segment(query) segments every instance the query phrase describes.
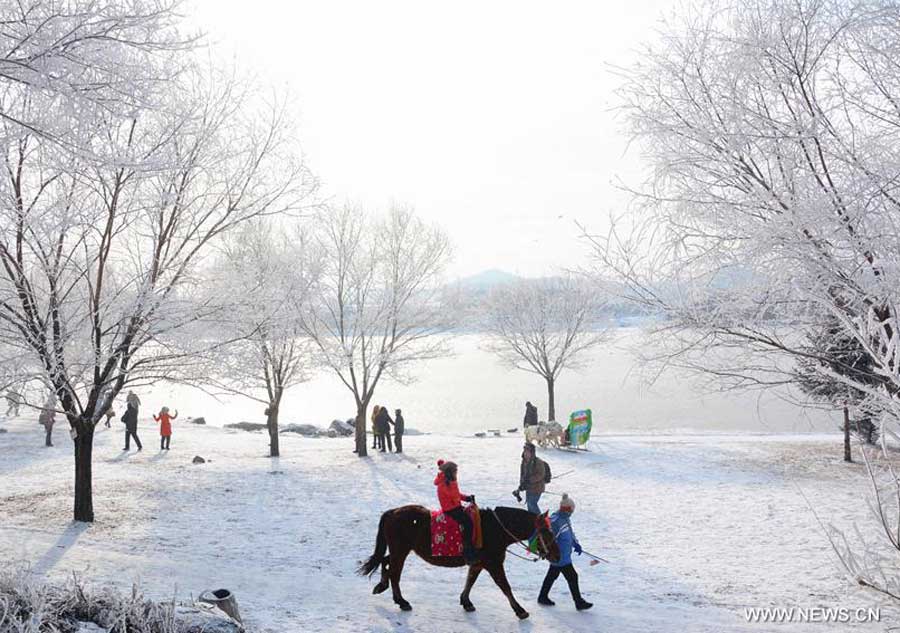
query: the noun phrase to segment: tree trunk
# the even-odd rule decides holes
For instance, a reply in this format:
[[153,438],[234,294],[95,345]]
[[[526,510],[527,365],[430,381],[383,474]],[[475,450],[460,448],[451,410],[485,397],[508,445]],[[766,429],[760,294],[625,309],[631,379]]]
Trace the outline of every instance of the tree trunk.
[[555,382],[553,378],[547,378],[548,398],[548,415],[547,420],[548,422],[555,421],[555,394],[554,390],[555,386]]
[[367,403],[364,403],[358,406],[356,421],[355,437],[357,453],[359,457],[367,457],[367,441],[366,418]]
[[94,515],[92,497],[92,446],[94,429],[89,419],[82,419],[76,424],[77,436],[74,441],[75,473],[74,521],[94,522]]
[[267,428],[270,439],[270,457],[280,457],[279,432],[278,422],[279,414],[279,403],[275,402],[269,404],[267,419]]
[[850,435],[850,421],[848,407],[843,407],[844,423],[844,462],[852,462]]

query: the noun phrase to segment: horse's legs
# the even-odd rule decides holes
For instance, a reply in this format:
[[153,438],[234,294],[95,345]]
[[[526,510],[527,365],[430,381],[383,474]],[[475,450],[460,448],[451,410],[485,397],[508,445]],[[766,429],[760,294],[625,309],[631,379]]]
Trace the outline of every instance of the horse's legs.
[[475,607],[470,600],[470,592],[483,568],[480,564],[474,564],[469,566],[466,583],[463,591],[460,596],[460,603],[467,612],[475,611]]
[[381,564],[381,578],[378,584],[373,588],[373,594],[379,594],[385,591],[389,586],[389,569],[388,562],[389,558],[385,557]]
[[516,615],[521,619],[527,618],[529,614],[516,600],[513,594],[505,573],[502,563],[491,565],[486,568],[492,578],[507,598]]
[[412,609],[411,605],[404,599],[401,593],[399,583],[405,561],[409,553],[410,549],[405,549],[400,551],[390,550],[390,559],[388,565],[388,569],[394,602],[400,606],[401,610],[407,611]]

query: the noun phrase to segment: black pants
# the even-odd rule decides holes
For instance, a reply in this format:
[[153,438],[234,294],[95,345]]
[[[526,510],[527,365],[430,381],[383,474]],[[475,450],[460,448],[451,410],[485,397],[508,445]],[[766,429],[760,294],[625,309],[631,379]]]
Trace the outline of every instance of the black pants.
[[580,593],[578,575],[572,563],[561,567],[550,565],[542,585],[540,596],[548,599],[550,590],[561,573],[566,580],[572,596],[576,603],[582,601],[582,597]]
[[46,430],[45,445],[47,447],[51,447],[52,445],[52,426],[45,426]]
[[130,450],[130,440],[132,436],[139,451],[142,449],[142,445],[138,437],[136,430],[126,429],[125,444],[125,450]]
[[161,439],[160,450],[169,450],[171,436],[161,436]]
[[381,439],[380,434],[375,431],[373,431],[373,443],[372,448],[375,449],[379,447],[381,443]]
[[388,451],[392,452],[393,449],[390,432],[386,432],[379,435],[380,439],[380,450],[385,453],[385,444]]
[[445,514],[453,519],[462,527],[463,537],[463,543],[464,549],[474,549],[474,544],[472,538],[473,528],[473,524],[471,519],[461,506],[445,511]]
[[402,433],[395,433],[394,440],[395,440],[396,450],[397,453],[402,453]]

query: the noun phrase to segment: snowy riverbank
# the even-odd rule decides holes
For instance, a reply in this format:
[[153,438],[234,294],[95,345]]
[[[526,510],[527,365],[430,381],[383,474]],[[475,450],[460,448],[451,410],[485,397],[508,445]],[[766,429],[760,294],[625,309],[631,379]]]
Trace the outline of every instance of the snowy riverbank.
[[[798,435],[606,436],[594,441],[591,454],[543,451],[554,472],[577,471],[551,484],[550,490],[571,492],[579,506],[572,523],[584,546],[612,563],[593,567],[577,558],[584,594],[597,605],[591,612],[575,613],[561,580],[554,589],[557,607],[543,609],[534,602],[546,565],[510,558],[506,565],[513,589],[532,617],[521,624],[489,577],[480,578],[471,596],[479,611],[466,615],[457,603],[465,571],[433,568],[411,557],[403,574],[404,594],[415,610],[401,614],[387,594],[371,596],[374,581],[354,575],[356,562],[372,553],[380,511],[407,503],[434,505],[433,472],[437,457],[459,462],[462,488],[477,495],[480,505],[516,505],[509,492],[517,484],[520,437],[480,439],[434,435],[407,438],[404,455],[375,454],[363,461],[351,454],[351,440],[282,436],[282,459],[268,459],[264,434],[177,424],[170,452],[160,452],[155,428],[143,426],[144,451],[123,453],[121,425],[97,433],[95,453],[95,508],[99,521],[90,527],[70,524],[73,461],[69,439],[59,431],[54,448],[43,449],[41,428],[32,421],[8,420],[0,442],[0,559],[10,566],[29,564],[36,574],[58,580],[74,572],[93,583],[126,586],[138,581],[149,596],[196,595],[206,588],[227,587],[235,592],[248,625],[256,631],[437,631],[604,630],[620,632],[770,630],[811,631],[846,630],[847,624],[746,624],[745,607],[871,607],[877,598],[848,584],[800,491],[815,502],[818,513],[840,527],[869,526],[864,507],[865,477],[861,466],[842,464],[838,436]],[[898,613],[884,610],[881,624],[858,625],[856,631],[881,631]],[[190,464],[194,454],[211,460],[201,465]]]

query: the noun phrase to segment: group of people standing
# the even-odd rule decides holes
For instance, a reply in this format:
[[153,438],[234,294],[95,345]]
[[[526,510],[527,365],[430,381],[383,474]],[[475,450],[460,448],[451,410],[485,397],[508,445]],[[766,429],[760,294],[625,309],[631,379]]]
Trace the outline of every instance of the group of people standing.
[[[537,602],[545,606],[555,606],[548,593],[561,574],[567,582],[577,610],[588,610],[594,605],[584,599],[580,591],[579,578],[572,562],[572,553],[581,554],[583,550],[572,528],[571,517],[575,510],[575,501],[564,492],[557,510],[550,517],[550,526],[560,552],[559,560],[551,562],[543,581]],[[437,460],[438,472],[434,481],[440,506],[445,515],[456,521],[462,529],[463,555],[468,565],[478,561],[478,555],[473,542],[473,523],[462,506],[463,501],[475,503],[475,495],[461,493],[458,484],[458,466],[453,461]],[[520,502],[520,491],[525,491],[529,513],[541,514],[538,504],[549,480],[550,469],[548,464],[536,456],[536,447],[527,441],[523,447],[519,486],[513,493]]]
[[402,440],[405,428],[405,423],[402,414],[401,409],[396,409],[394,419],[390,415],[386,406],[378,405],[374,405],[371,417],[373,440],[372,449],[378,449],[382,452],[393,452],[394,448],[391,441],[391,428],[393,425],[393,434],[396,447],[396,453],[402,453]]
[[[126,429],[125,436],[125,446],[123,450],[130,451],[130,441],[133,437],[138,451],[142,450],[142,445],[137,433],[138,417],[141,402],[139,398],[133,391],[129,391],[126,398],[126,410],[120,421],[125,424]],[[160,426],[160,450],[169,450],[172,433],[172,421],[178,418],[177,409],[173,415],[167,406],[163,406],[158,414],[154,414],[153,418]],[[107,413],[106,427],[110,427],[110,420],[115,414],[110,403]]]
[[[125,426],[125,445],[123,450],[129,451],[133,439],[138,451],[142,450],[142,444],[138,434],[138,421],[141,402],[139,397],[132,391],[128,391],[126,398],[126,410],[120,419]],[[37,422],[45,428],[45,446],[52,447],[52,434],[56,419],[57,399],[55,394],[51,390],[39,414]],[[171,422],[179,417],[177,411],[171,414],[168,407],[163,406],[158,414],[153,415],[153,419],[160,425],[160,450],[169,450],[173,431]],[[20,406],[24,400],[20,393],[10,390],[5,395],[8,404],[7,415],[18,416]],[[112,404],[112,390],[107,390],[103,395],[104,400],[108,400],[108,405],[105,415],[105,426],[110,429],[112,420],[116,414]]]

